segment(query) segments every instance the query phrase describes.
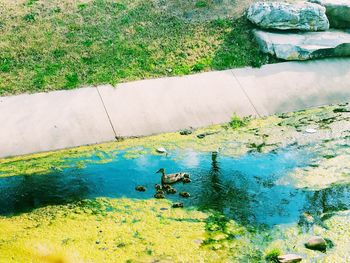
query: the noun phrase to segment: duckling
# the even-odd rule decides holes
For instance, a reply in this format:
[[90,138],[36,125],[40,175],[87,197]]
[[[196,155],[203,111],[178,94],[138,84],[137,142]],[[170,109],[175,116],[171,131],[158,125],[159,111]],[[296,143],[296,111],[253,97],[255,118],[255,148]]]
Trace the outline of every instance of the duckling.
[[175,202],[177,203],[173,203],[172,207],[175,208],[183,208],[184,206],[185,205],[181,202]]
[[160,189],[155,192],[158,194],[164,194],[164,191]]
[[164,168],[160,168],[156,173],[160,173],[162,174],[162,178],[161,179],[162,185],[167,184],[172,184],[181,181],[186,176],[190,176],[186,173],[179,173],[169,174],[167,175]]
[[168,190],[168,189],[172,188],[169,184],[165,184],[162,186],[164,190]]
[[181,192],[178,194],[182,197],[186,198],[190,197],[190,194],[187,192]]
[[182,182],[185,184],[185,183],[189,183],[192,182],[190,178],[185,178],[187,177],[183,178]]
[[155,187],[156,190],[162,190],[162,186],[160,184],[156,184]]
[[171,187],[172,188],[170,188],[165,191],[169,194],[174,194],[178,191],[177,190]]
[[154,196],[155,198],[160,199],[164,199],[165,197],[164,193],[159,193],[157,192]]
[[145,192],[146,190],[147,189],[143,186],[139,185],[140,186],[136,186],[135,189],[137,191],[141,192]]

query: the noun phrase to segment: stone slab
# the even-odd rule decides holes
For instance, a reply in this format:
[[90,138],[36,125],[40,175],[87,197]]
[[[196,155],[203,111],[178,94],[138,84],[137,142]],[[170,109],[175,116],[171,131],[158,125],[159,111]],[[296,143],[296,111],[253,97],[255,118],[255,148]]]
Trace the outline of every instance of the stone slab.
[[234,113],[241,116],[252,115],[256,114],[251,104],[233,76],[230,70],[224,71],[212,72],[180,77],[175,77],[151,80],[137,81],[118,85],[115,89],[110,86],[98,87],[118,137],[142,136],[165,132],[171,132],[190,127],[196,128],[213,124],[228,122]]
[[305,60],[317,58],[350,56],[350,32],[337,30],[333,30],[325,32],[306,32],[296,33],[274,32],[270,32],[259,30],[254,30],[255,37],[262,51],[275,56],[278,58],[286,60]]
[[259,69],[246,68],[233,70],[234,74],[247,94],[260,115],[267,115],[288,112],[335,103],[350,102],[350,58],[340,58],[338,59],[327,59],[303,62],[288,62],[277,64],[264,66]]
[[64,148],[97,143],[113,140],[115,136],[96,88],[84,88],[70,91],[63,91],[6,97],[0,97],[0,157],[5,157],[60,149]]
[[332,28],[346,28],[350,29],[350,1],[348,0],[309,0],[309,2],[320,4],[326,8],[326,14],[329,20],[330,24]]

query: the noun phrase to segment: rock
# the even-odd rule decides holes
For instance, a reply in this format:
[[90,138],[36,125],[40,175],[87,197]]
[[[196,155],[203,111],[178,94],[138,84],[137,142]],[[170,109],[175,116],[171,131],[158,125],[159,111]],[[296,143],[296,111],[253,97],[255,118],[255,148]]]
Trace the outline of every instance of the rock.
[[284,255],[278,256],[278,261],[281,263],[289,263],[300,262],[303,258],[301,256],[294,254],[286,254]]
[[193,133],[194,132],[190,129],[185,129],[180,131],[180,135],[189,135]]
[[277,2],[257,2],[250,6],[247,12],[247,18],[253,23],[262,28],[267,29],[292,30],[313,31],[323,31],[329,29],[329,22],[326,14],[326,8],[317,4],[306,2],[295,3]]
[[164,147],[160,147],[155,150],[159,153],[167,153],[167,151]]
[[346,107],[338,107],[333,110],[334,113],[349,113],[350,111],[350,107],[348,106]]
[[197,138],[202,139],[206,137],[206,134],[202,133],[204,134],[199,134],[198,133]]
[[267,32],[260,30],[254,30],[254,34],[259,45],[262,51],[270,54],[284,60],[306,60],[316,58],[346,56],[350,56],[350,33],[336,30],[333,30],[325,32],[309,32],[297,33],[275,32]]
[[317,132],[318,131],[312,128],[308,128],[304,130],[306,131],[304,132],[311,134],[313,134]]
[[329,20],[331,28],[350,28],[350,1],[348,0],[309,0],[309,2],[320,4],[326,8],[326,14]]
[[221,131],[211,131],[213,132],[208,132],[202,133],[197,135],[197,138],[202,139],[209,135],[213,135],[218,133]]
[[305,247],[312,250],[325,251],[327,246],[326,240],[323,238],[319,236],[313,236],[305,243]]

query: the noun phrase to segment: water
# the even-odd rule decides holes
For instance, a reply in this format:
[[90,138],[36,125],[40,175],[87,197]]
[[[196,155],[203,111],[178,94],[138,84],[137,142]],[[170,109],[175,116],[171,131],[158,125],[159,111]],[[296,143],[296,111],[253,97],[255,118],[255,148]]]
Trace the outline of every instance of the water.
[[[119,153],[112,162],[104,163],[96,163],[92,162],[84,169],[70,168],[60,171],[54,171],[43,175],[17,176],[0,179],[0,214],[8,215],[30,211],[35,208],[56,204],[66,204],[80,200],[99,197],[116,198],[124,197],[139,199],[153,198],[155,192],[154,185],[160,182],[160,175],[154,173],[163,166],[170,173],[174,172],[185,171],[191,174],[192,183],[188,184],[179,183],[174,186],[178,192],[185,191],[190,193],[191,197],[187,199],[181,198],[178,194],[166,196],[170,200],[184,202],[185,206],[195,206],[203,210],[212,209],[222,213],[246,225],[271,225],[291,223],[299,220],[301,214],[306,211],[317,214],[328,211],[350,209],[350,186],[342,186],[316,191],[295,188],[292,183],[283,185],[278,184],[278,180],[292,172],[298,167],[308,167],[311,155],[302,150],[292,149],[283,149],[274,153],[261,154],[253,153],[237,158],[233,158],[222,156],[215,158],[209,153],[200,153],[189,150],[180,154],[174,154],[170,157],[154,155],[145,155],[135,159],[123,159],[123,152]],[[138,192],[134,190],[136,185],[143,185],[148,188],[146,192]],[[92,161],[99,158],[95,156]]]

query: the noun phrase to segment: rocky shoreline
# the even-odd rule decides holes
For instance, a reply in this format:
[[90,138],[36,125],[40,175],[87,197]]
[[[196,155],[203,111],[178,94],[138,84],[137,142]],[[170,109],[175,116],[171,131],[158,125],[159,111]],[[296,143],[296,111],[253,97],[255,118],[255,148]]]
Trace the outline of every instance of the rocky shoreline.
[[350,2],[338,0],[312,0],[308,2],[298,2],[294,3],[280,2],[258,2],[251,5],[247,12],[247,19],[260,28],[253,32],[262,51],[283,60],[304,60],[328,57],[341,57],[350,56]]

